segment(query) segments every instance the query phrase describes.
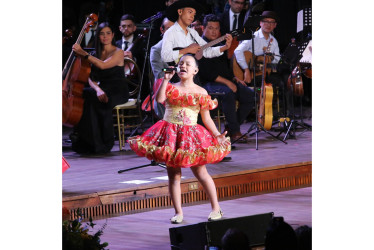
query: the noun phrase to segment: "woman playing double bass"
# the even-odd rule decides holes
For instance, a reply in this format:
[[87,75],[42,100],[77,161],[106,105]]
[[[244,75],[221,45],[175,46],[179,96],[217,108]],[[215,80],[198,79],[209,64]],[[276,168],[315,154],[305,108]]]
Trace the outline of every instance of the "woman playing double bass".
[[124,56],[123,51],[115,46],[114,35],[113,29],[106,23],[101,23],[98,27],[95,42],[95,53],[92,55],[82,49],[79,44],[73,44],[73,50],[76,55],[80,56],[88,60],[91,65],[91,72],[88,80],[89,86],[85,88],[83,92],[84,104],[82,117],[79,123],[75,127],[74,133],[71,137],[73,150],[78,153],[105,153],[110,152],[114,144],[114,136],[112,112],[113,107],[121,103],[127,102],[129,95],[127,81],[124,74]]

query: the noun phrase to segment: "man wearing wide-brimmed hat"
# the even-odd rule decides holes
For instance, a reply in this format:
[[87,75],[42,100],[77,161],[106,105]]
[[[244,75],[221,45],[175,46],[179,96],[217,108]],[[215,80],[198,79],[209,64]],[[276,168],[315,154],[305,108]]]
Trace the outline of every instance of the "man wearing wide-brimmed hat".
[[[276,27],[279,20],[277,14],[273,11],[263,11],[260,20],[260,29],[254,33],[254,52],[255,56],[263,55],[269,45],[270,39],[273,39],[270,47],[268,52],[272,53],[273,59],[271,63],[275,64],[279,62],[280,59],[278,42],[272,34],[273,31]],[[245,59],[244,52],[248,51],[252,52],[252,40],[244,40],[234,51],[237,62],[244,71],[244,81],[252,86],[253,86],[252,78],[250,72],[248,65]],[[284,83],[280,75],[276,73],[272,73],[267,76],[267,82],[272,83],[273,87],[277,86],[279,91],[278,95],[283,97],[282,101],[283,111],[285,116],[285,98],[287,98],[287,104],[289,100],[285,94]],[[257,76],[255,81],[257,86],[260,86],[262,81],[262,75]],[[275,117],[281,115],[274,112]]]
[[[274,54],[274,58],[272,63],[277,63],[279,60],[279,48],[278,43],[274,36],[271,34],[277,25],[278,18],[276,13],[272,11],[263,11],[261,16],[260,27],[261,27],[258,31],[254,32],[254,54],[257,56],[263,55],[270,42],[270,39],[273,39],[269,52]],[[252,52],[252,40],[244,40],[234,51],[237,62],[244,71],[244,81],[248,83],[252,81],[249,68],[244,56],[244,51],[248,51]]]
[[[202,45],[207,44],[199,35],[197,31],[188,27],[201,12],[204,7],[197,2],[192,0],[179,0],[168,7],[166,11],[166,17],[176,23],[164,34],[161,55],[164,62],[177,62],[182,55],[187,53],[196,54],[200,49]],[[209,58],[219,56],[226,50],[230,48],[232,39],[232,35],[228,34],[226,36],[226,44],[220,47],[212,47],[208,48],[203,51],[203,56]]]

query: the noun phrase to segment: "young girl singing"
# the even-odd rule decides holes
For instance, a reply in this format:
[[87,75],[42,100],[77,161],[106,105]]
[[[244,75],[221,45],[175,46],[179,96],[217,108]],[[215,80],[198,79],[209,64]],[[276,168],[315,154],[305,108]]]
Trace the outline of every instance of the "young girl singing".
[[[165,102],[165,112],[163,120],[160,120],[140,136],[133,137],[128,140],[131,148],[140,156],[144,156],[151,160],[158,162],[162,162],[166,163],[169,180],[169,192],[175,210],[175,214],[171,219],[171,223],[181,223],[183,220],[183,214],[181,202],[181,168],[190,168],[195,176],[203,187],[211,203],[212,211],[209,215],[208,220],[216,220],[221,219],[223,213],[219,205],[214,182],[212,178],[207,171],[205,164],[220,162],[231,150],[231,144],[228,138],[225,137],[226,133],[221,134],[217,129],[213,121],[210,116],[209,110],[216,108],[218,104],[216,100],[212,100],[205,89],[199,86],[194,83],[194,77],[198,71],[197,61],[192,55],[186,54],[180,58],[178,65],[180,69],[178,75],[181,80],[177,83],[171,85],[169,81],[175,73],[165,73],[164,79],[156,95],[156,100],[161,103]],[[197,117],[200,112],[205,128],[197,123]]]

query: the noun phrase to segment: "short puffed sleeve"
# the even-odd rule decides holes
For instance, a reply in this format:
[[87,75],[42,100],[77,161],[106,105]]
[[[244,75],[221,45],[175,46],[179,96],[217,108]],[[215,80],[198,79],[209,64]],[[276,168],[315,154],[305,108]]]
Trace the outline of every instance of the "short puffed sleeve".
[[201,95],[200,101],[199,101],[201,109],[207,109],[211,110],[215,109],[218,105],[218,100],[216,99],[212,100],[210,95],[203,95],[202,97]]
[[180,94],[179,96],[179,90],[173,85],[169,82],[167,85],[165,92],[167,99],[169,99],[169,101],[175,101],[179,98]]

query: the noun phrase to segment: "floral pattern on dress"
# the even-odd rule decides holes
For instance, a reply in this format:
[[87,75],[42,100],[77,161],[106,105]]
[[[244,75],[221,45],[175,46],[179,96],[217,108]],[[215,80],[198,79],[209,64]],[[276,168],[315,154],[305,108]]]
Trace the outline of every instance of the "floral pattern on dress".
[[[167,100],[165,104],[167,108],[175,109],[172,121],[160,120],[140,136],[132,137],[128,139],[131,149],[139,155],[158,162],[163,162],[169,167],[190,167],[220,162],[231,150],[231,144],[220,145],[217,140],[205,127],[198,124],[191,125],[191,115],[197,115],[200,109],[214,109],[218,104],[217,100],[211,100],[210,96],[201,94],[191,93],[181,93],[173,85],[168,84],[166,91]],[[178,123],[182,121],[183,125]],[[180,107],[187,107],[185,109]]]
[[217,99],[212,100],[210,95],[206,95],[198,93],[183,93],[179,91],[176,87],[169,83],[166,89],[166,93],[167,101],[172,105],[180,106],[184,107],[191,106],[200,106],[201,109],[207,109],[211,110],[216,108],[218,106],[218,102]]
[[191,125],[191,121],[188,115],[187,114],[185,109],[181,109],[178,113],[174,118],[175,120],[183,123],[183,125]]

